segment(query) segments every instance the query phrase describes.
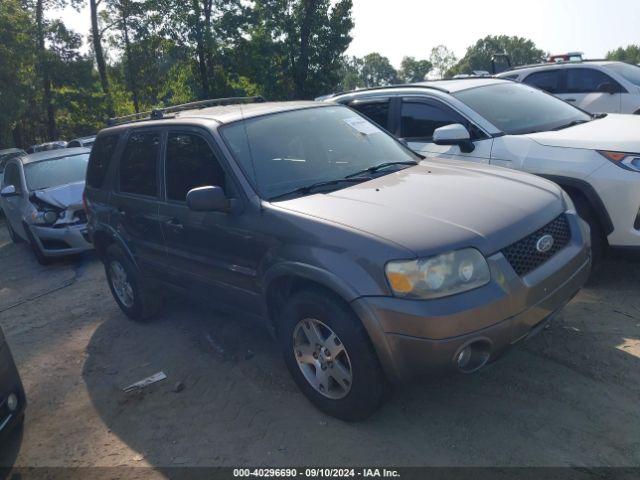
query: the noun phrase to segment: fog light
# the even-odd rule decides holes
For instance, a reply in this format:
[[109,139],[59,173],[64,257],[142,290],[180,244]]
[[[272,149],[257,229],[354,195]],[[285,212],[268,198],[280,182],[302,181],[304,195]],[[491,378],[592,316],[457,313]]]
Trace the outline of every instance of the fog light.
[[458,368],[463,369],[467,366],[471,358],[472,354],[472,350],[470,346],[467,346],[458,354],[457,361]]
[[17,409],[18,405],[18,399],[16,395],[12,393],[7,397],[7,406],[10,412],[14,412]]

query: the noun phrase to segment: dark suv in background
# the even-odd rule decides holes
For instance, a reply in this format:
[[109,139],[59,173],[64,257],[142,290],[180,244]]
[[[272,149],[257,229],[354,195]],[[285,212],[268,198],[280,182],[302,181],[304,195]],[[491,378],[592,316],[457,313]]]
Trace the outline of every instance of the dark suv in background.
[[117,124],[98,133],[87,171],[85,198],[92,241],[105,266],[109,286],[118,305],[131,319],[142,320],[159,311],[162,287],[169,286],[213,302],[216,306],[257,318],[277,337],[288,369],[304,394],[321,410],[346,420],[367,418],[383,401],[390,383],[405,381],[419,374],[449,371],[473,372],[537,330],[576,293],[590,273],[589,227],[577,216],[571,201],[555,183],[520,172],[475,165],[460,167],[426,162],[367,119],[345,106],[320,102],[238,103],[221,107],[209,102],[154,111],[148,120]]

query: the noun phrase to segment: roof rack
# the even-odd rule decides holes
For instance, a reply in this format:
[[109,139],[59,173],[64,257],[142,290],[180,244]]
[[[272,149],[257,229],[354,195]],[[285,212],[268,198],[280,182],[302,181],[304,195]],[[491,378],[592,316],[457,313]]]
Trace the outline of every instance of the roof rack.
[[368,87],[334,93],[317,97],[316,100],[324,100],[347,94],[356,93],[386,89],[413,88],[425,88],[437,90],[445,93],[449,93],[447,89],[438,86],[432,85],[428,85],[426,80],[425,82],[408,83],[404,84],[398,84],[383,86]]
[[246,103],[261,103],[266,101],[262,96],[252,96],[250,97],[230,97],[198,101],[162,108],[160,108],[119,117],[110,118],[106,121],[108,126],[112,126],[146,120],[157,120],[165,118],[169,114],[174,114],[183,111],[200,109],[215,106],[219,106]]

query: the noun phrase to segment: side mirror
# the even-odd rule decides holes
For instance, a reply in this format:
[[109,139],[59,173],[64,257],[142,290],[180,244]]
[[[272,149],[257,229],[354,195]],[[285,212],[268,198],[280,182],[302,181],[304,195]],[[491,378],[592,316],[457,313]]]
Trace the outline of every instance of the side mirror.
[[433,142],[438,145],[456,145],[460,147],[461,152],[466,153],[472,152],[475,148],[475,146],[471,140],[470,134],[466,127],[461,124],[451,124],[439,128],[434,131],[433,138]]
[[226,196],[222,188],[218,186],[205,186],[192,189],[187,193],[186,202],[189,209],[196,211],[221,211],[228,212],[230,209],[230,201]]
[[8,197],[15,196],[18,194],[14,185],[6,185],[0,192],[0,196],[4,197]]
[[598,86],[597,90],[601,93],[615,94],[620,92],[620,90],[616,84],[610,82],[606,82],[599,85]]

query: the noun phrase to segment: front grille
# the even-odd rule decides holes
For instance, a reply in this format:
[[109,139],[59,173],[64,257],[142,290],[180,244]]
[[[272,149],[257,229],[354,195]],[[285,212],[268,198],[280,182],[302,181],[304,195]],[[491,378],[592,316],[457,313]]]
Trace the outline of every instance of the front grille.
[[[571,231],[566,216],[562,214],[551,222],[535,232],[511,245],[501,251],[519,276],[525,275],[540,266],[562,249],[567,246],[571,238]],[[537,250],[536,245],[539,239],[545,235],[551,235],[554,240],[552,247],[547,251],[543,253]]]

